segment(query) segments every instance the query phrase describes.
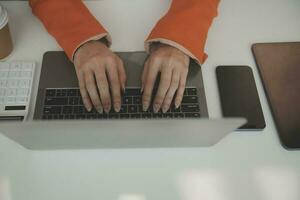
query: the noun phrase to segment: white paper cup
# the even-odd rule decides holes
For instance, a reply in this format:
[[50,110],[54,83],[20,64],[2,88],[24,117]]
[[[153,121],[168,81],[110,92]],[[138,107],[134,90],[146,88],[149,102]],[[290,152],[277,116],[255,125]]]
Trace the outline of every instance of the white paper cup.
[[13,49],[13,45],[11,36],[8,23],[8,15],[6,9],[2,6],[0,4],[0,61],[3,60],[10,55]]

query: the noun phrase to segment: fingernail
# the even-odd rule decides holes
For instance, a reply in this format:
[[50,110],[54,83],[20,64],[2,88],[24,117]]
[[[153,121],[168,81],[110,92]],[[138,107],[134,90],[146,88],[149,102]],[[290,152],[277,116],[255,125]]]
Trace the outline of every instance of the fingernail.
[[147,111],[149,106],[149,103],[148,102],[144,102],[143,105],[143,111]]
[[154,113],[157,113],[159,111],[160,107],[160,105],[158,104],[154,104],[153,109]]
[[163,106],[162,111],[164,113],[166,113],[168,110],[168,106]]
[[103,112],[103,108],[101,107],[97,107],[97,109],[96,109],[98,113],[102,114]]
[[125,86],[122,82],[121,84],[121,89],[124,94],[125,92]]
[[104,111],[107,113],[109,113],[111,108],[111,107],[112,106],[108,105],[104,107]]
[[180,103],[179,102],[175,102],[175,108],[178,109],[180,105]]
[[114,108],[116,112],[119,112],[120,110],[120,105],[121,104],[118,103],[114,104]]
[[86,107],[87,111],[90,112],[91,112],[92,108],[93,107]]

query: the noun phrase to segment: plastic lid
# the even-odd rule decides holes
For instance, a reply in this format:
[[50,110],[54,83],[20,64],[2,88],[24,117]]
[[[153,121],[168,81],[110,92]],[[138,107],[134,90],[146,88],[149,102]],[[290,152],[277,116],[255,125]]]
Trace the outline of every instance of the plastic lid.
[[4,8],[4,7],[0,5],[0,29],[1,29],[7,24],[8,18],[7,12]]

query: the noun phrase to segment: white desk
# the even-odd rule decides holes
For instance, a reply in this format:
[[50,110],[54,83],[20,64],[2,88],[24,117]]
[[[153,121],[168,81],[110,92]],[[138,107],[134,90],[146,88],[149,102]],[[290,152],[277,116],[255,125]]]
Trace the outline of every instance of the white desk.
[[[300,0],[250,0],[246,1],[232,0],[223,0],[219,8],[219,15],[210,31],[207,48],[210,57],[203,67],[203,71],[209,111],[212,117],[220,117],[220,109],[214,70],[216,65],[229,64],[239,64],[250,65],[254,71],[267,125],[266,130],[259,132],[232,133],[217,145],[211,148],[177,149],[131,149],[115,150],[59,151],[32,152],[24,149],[0,134],[0,200],[64,200],[68,199],[77,200],[87,199],[92,200],[100,199],[113,200],[137,200],[142,199],[153,200],[197,200],[201,199],[212,200],[260,200],[300,200],[300,151],[287,151],[281,147],[250,49],[251,44],[255,42],[282,41],[300,41]],[[111,33],[113,40],[113,50],[142,50],[144,39],[157,19],[162,15],[168,6],[168,0],[129,0],[104,0],[102,1],[91,1],[87,3],[92,12],[99,18]],[[0,2],[7,7],[11,18],[10,23],[15,43],[15,51],[9,60],[36,60],[40,69],[43,53],[48,50],[55,50],[60,49],[55,42],[45,31],[37,19],[31,15],[30,10],[25,2]]]

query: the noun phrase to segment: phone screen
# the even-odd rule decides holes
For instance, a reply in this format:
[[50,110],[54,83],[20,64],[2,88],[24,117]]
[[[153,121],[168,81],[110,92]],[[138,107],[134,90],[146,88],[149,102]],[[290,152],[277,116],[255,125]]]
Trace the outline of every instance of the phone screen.
[[216,70],[219,91],[222,109],[223,117],[241,117],[246,118],[248,122],[238,129],[251,129],[256,130],[265,128],[265,122],[259,98],[252,70],[249,66],[218,66]]

